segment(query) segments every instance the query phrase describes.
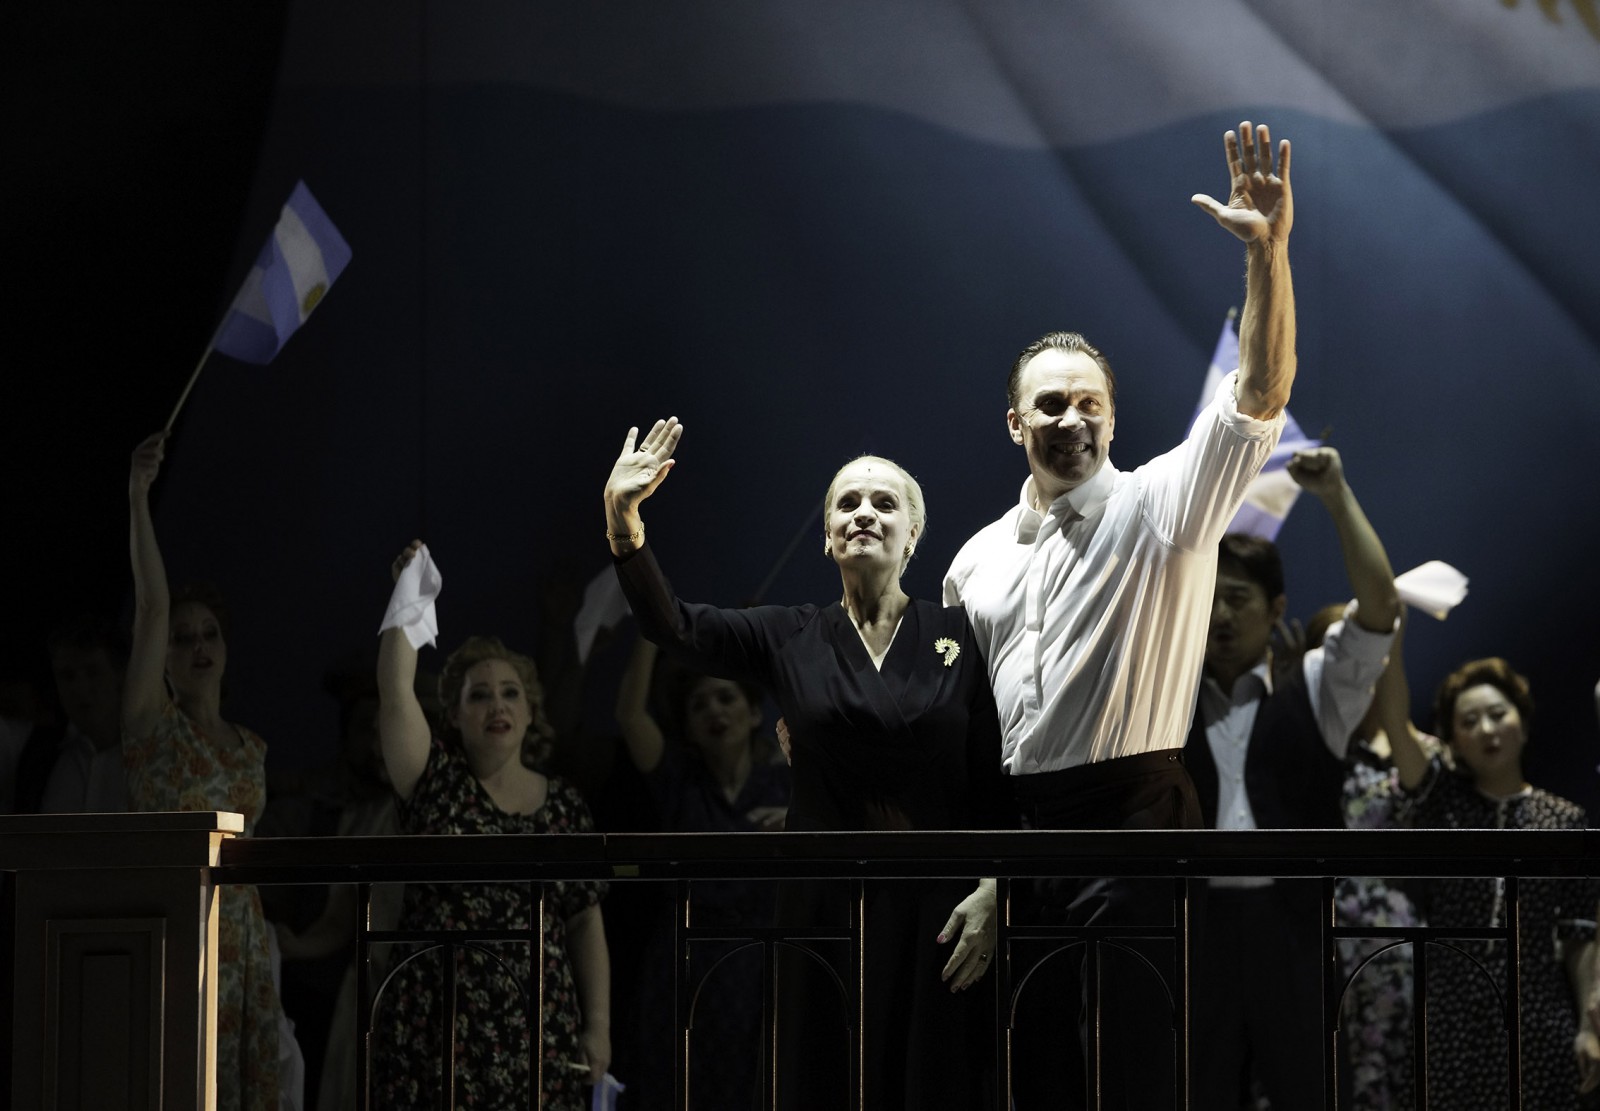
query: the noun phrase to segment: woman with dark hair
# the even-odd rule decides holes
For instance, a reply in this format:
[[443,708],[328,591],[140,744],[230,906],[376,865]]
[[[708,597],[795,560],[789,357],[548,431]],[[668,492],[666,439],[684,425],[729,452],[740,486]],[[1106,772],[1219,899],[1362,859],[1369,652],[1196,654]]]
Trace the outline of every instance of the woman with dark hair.
[[[1403,674],[1393,664],[1377,691],[1400,785],[1409,798],[1402,818],[1415,828],[1582,829],[1588,824],[1582,807],[1525,782],[1522,760],[1534,709],[1528,682],[1500,658],[1470,661],[1445,678],[1435,697],[1436,730],[1454,757],[1455,769],[1428,755],[1408,719]],[[1600,900],[1600,880],[1528,880],[1521,882],[1521,1062],[1523,1106],[1548,1111],[1577,1111],[1580,1094],[1600,1086],[1600,1044],[1596,1043],[1591,1014],[1600,995],[1595,966],[1595,919]],[[1452,1111],[1499,1108],[1507,1091],[1505,1037],[1500,998],[1505,982],[1505,951],[1498,943],[1458,941],[1431,954],[1428,988],[1429,1104]],[[1505,923],[1504,880],[1450,877],[1430,881],[1423,894],[1425,916],[1432,927],[1499,927]]]
[[[667,833],[741,833],[782,830],[790,797],[789,767],[767,760],[760,735],[763,695],[758,687],[693,671],[668,658],[659,669],[657,646],[642,636],[636,642],[618,688],[615,716],[631,761],[643,777]],[[760,952],[736,942],[697,945],[692,955],[689,989],[696,991],[689,1055],[689,1086],[696,1108],[735,1109],[752,1106],[760,1090],[762,965]],[[656,914],[644,948],[635,1018],[640,1052],[639,1071],[628,1098],[642,1111],[673,1107],[671,1078],[677,1039],[661,1018],[673,1012],[673,950],[670,918]],[[769,882],[696,881],[690,905],[695,926],[769,926],[775,910],[774,887]],[[662,713],[651,710],[653,677]]]
[[[587,1086],[601,1079],[610,1061],[610,972],[600,907],[604,883],[554,882],[546,894],[539,976],[523,943],[475,943],[394,954],[394,972],[382,990],[372,1105],[388,1109],[439,1106],[444,1053],[453,1054],[457,1108],[529,1106],[529,1012],[540,1016],[542,1087],[537,1105],[546,1111],[579,1111],[589,1105]],[[470,637],[447,658],[439,682],[444,735],[433,736],[414,689],[418,653],[400,627],[382,633],[378,660],[379,736],[403,832],[433,834],[568,834],[593,832],[589,811],[574,787],[543,772],[553,742],[533,661],[491,637]],[[406,887],[400,930],[529,929],[536,909],[527,884],[411,884]],[[442,951],[455,963],[455,1029],[443,1030]],[[395,579],[422,547],[415,540],[391,565]],[[543,999],[529,999],[543,981]]]
[[[963,610],[911,599],[901,588],[900,578],[926,527],[922,489],[904,469],[881,457],[865,456],[847,463],[831,480],[824,503],[824,552],[840,573],[841,599],[833,604],[726,609],[682,602],[673,593],[646,543],[639,505],[655,493],[671,468],[682,430],[675,418],[656,422],[642,441],[631,428],[603,492],[608,536],[620,578],[642,632],[695,668],[729,679],[755,682],[774,693],[790,734],[793,790],[786,828],[803,831],[866,831],[998,828],[1008,820],[1001,779],[999,732],[988,674]],[[993,1059],[993,1014],[978,995],[962,994],[987,971],[994,951],[994,882],[953,879],[874,885],[868,891],[862,930],[866,965],[863,1006],[865,1104],[879,1111],[917,1111],[932,1107],[982,1108],[990,1102],[983,1066]],[[780,1044],[779,1093],[782,1107],[830,1106],[824,1085],[842,1075],[841,1062],[820,1057],[792,1036]],[[785,925],[837,925],[846,900],[838,884],[786,884],[779,911]],[[799,1021],[802,1038],[826,1021],[824,1008]]]
[[[135,591],[134,623],[121,709],[122,747],[131,809],[138,811],[231,811],[243,814],[245,836],[252,833],[265,801],[265,744],[255,732],[222,717],[223,683],[228,660],[227,615],[219,594],[210,587],[190,587],[170,592],[150,510],[149,495],[164,456],[165,433],[155,433],[133,452],[130,480],[130,548]],[[270,945],[258,891],[252,886],[230,885],[219,888],[217,1015],[217,1098],[221,1111],[280,1111],[279,1002],[271,971]]]

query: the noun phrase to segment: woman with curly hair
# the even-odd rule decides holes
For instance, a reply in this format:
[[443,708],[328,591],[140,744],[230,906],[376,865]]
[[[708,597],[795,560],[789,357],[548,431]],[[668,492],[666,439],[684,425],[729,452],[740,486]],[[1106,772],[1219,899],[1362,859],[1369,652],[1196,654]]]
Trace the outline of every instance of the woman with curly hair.
[[[595,882],[555,882],[546,892],[541,952],[543,998],[531,999],[540,982],[526,944],[508,942],[416,948],[394,954],[395,971],[381,990],[372,1105],[390,1109],[440,1106],[444,1053],[453,1054],[456,1108],[528,1107],[530,1082],[529,1014],[540,1015],[540,1107],[548,1111],[580,1111],[590,1103],[587,1087],[603,1075],[610,1061],[609,961],[599,904],[606,886]],[[491,637],[470,637],[447,659],[439,681],[444,735],[433,737],[413,689],[418,654],[401,628],[390,628],[382,634],[378,662],[379,734],[403,832],[433,834],[573,834],[594,830],[588,810],[574,787],[541,771],[554,739],[542,711],[542,693],[533,662]],[[528,884],[415,884],[407,884],[401,930],[529,929],[536,910]],[[455,962],[455,1028],[444,1036],[443,958]],[[395,579],[422,547],[418,540],[404,550],[391,567]]]

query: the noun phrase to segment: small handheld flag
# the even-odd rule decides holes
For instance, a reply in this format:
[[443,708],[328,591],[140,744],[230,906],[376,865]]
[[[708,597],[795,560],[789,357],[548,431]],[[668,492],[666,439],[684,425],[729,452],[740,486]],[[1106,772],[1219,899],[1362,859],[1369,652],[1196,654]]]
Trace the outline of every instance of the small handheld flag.
[[[1296,452],[1320,446],[1321,439],[1307,438],[1294,418],[1286,411],[1286,423],[1278,444],[1246,492],[1244,500],[1227,531],[1254,535],[1270,541],[1275,539],[1301,490],[1287,472],[1286,465]],[[1239,366],[1239,341],[1234,326],[1234,315],[1231,311],[1222,328],[1195,413],[1195,419],[1215,395],[1224,377]]]
[[213,349],[254,365],[266,365],[313,311],[352,258],[351,249],[302,181],[296,184],[274,228],[197,365],[166,425],[169,431]]

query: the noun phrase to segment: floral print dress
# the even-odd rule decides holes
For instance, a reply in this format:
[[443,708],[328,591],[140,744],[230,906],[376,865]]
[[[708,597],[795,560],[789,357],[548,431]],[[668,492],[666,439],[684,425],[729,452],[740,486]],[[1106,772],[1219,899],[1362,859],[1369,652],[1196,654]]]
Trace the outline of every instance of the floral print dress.
[[[529,1108],[530,1062],[526,994],[538,988],[527,945],[514,942],[486,942],[453,948],[457,989],[453,1053],[457,1109]],[[375,1046],[373,1106],[387,1110],[439,1107],[444,1055],[442,950],[427,945],[396,946],[374,1020]],[[594,831],[589,811],[574,787],[552,777],[544,806],[530,815],[501,811],[472,772],[460,747],[435,739],[423,773],[411,797],[396,806],[402,832],[418,834],[574,834]],[[542,951],[544,990],[542,1002],[542,1111],[581,1111],[589,1105],[588,1077],[579,1045],[581,1020],[576,984],[567,951],[565,922],[606,894],[603,882],[562,882],[547,886]],[[534,911],[528,884],[415,884],[406,885],[400,930],[529,929]]]
[[[268,938],[259,894],[254,886],[228,885],[219,888],[217,1076],[218,1111],[279,1111],[279,1002],[272,978]],[[233,735],[215,739],[203,733],[171,702],[167,701],[152,733],[142,737],[124,735],[122,745],[131,809],[138,811],[231,811],[244,815],[244,836],[252,834],[265,801],[264,763],[266,744],[250,730],[233,725]]]
[[[1580,1105],[1573,1043],[1578,1027],[1577,1004],[1564,962],[1564,946],[1594,939],[1600,879],[1528,879],[1521,882],[1521,1105],[1531,1111],[1577,1111]],[[1505,984],[1505,949],[1501,944],[1468,940],[1451,943],[1463,952],[1430,949],[1428,1041],[1429,1106],[1447,1111],[1492,1111],[1507,1106],[1507,1040],[1500,1000]],[[1493,798],[1478,791],[1468,776],[1446,769],[1436,757],[1427,776],[1401,813],[1401,818],[1416,828],[1583,829],[1587,815],[1577,804],[1532,787],[1507,798]],[[1422,903],[1430,926],[1502,926],[1505,921],[1504,885],[1497,879],[1450,877],[1429,881]]]
[[[1410,1111],[1413,1105],[1412,1028],[1413,968],[1409,945],[1379,951],[1387,943],[1379,940],[1350,940],[1339,943],[1344,976],[1353,977],[1346,992],[1342,1019],[1346,1057],[1351,1067],[1350,1111]],[[1387,879],[1343,876],[1336,883],[1336,912],[1340,926],[1409,927],[1421,925],[1421,917],[1406,892]],[[1392,828],[1404,796],[1394,768],[1380,765],[1369,755],[1350,764],[1343,799],[1347,829]]]

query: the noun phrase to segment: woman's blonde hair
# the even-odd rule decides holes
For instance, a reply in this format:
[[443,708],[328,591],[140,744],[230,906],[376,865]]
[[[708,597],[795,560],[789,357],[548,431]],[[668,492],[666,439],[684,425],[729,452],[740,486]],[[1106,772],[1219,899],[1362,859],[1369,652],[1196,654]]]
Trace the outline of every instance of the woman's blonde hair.
[[439,692],[443,713],[442,730],[446,739],[459,744],[461,740],[459,729],[454,721],[465,682],[466,673],[478,664],[490,660],[503,660],[512,666],[521,681],[530,709],[531,723],[523,742],[523,763],[541,771],[553,755],[555,734],[544,713],[542,689],[534,660],[511,650],[496,636],[471,636],[447,658],[439,679]]

